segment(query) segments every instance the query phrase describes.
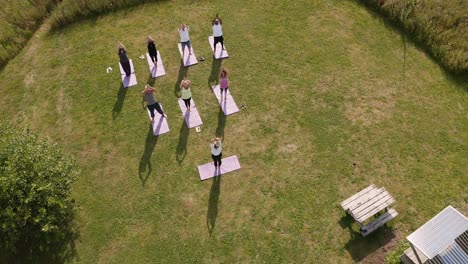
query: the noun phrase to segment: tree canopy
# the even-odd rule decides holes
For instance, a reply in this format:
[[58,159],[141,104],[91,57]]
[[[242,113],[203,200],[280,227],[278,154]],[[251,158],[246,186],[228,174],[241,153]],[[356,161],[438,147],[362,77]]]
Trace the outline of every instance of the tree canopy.
[[74,202],[71,196],[71,185],[76,175],[73,158],[65,155],[56,144],[50,144],[27,131],[21,131],[0,122],[0,241],[0,262],[9,262],[13,260],[17,262],[62,262],[73,255],[73,242],[77,234],[73,225],[74,211]]

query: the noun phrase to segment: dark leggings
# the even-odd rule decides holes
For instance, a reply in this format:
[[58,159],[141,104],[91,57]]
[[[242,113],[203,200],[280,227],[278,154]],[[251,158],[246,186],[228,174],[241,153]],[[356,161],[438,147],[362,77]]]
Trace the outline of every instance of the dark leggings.
[[221,166],[222,160],[221,162],[222,157],[222,153],[218,154],[220,155],[214,156],[212,153],[212,158],[214,162],[214,165],[217,166]]
[[182,53],[186,52],[185,51],[185,47],[188,47],[189,51],[190,54],[191,52],[191,44],[190,39],[189,41],[183,42],[181,42]]
[[216,46],[218,42],[221,43],[222,47],[223,50],[224,48],[223,40],[224,42],[223,37],[224,36],[220,36],[218,37],[214,37],[214,50],[216,50]]
[[130,76],[131,72],[131,68],[129,60],[125,61],[122,61],[120,62],[123,69],[126,74],[126,76]]
[[189,99],[183,99],[184,102],[186,107],[190,107],[191,105],[191,98],[187,98]]
[[227,95],[227,91],[229,87],[225,87],[227,88],[220,88],[220,92],[222,96],[223,92],[226,94],[224,95]]
[[150,57],[152,61],[152,62],[156,64],[158,60],[157,59],[157,54],[149,53]]
[[164,115],[164,113],[162,109],[161,108],[160,104],[157,101],[156,103],[151,105],[147,105],[147,107],[149,110],[151,114],[151,116],[153,119],[155,115],[154,113],[155,108],[156,110],[159,114]]

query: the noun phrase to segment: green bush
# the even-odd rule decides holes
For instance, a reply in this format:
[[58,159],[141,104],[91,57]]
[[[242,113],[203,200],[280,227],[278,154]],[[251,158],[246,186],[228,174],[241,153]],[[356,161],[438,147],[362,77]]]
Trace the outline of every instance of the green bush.
[[74,208],[74,202],[71,197],[70,186],[75,177],[74,162],[70,157],[65,156],[56,145],[51,145],[26,131],[20,132],[4,124],[0,124],[0,263],[37,262],[60,262],[73,255],[73,241],[77,235],[73,226]]
[[360,1],[382,13],[392,21],[399,25],[425,47],[428,52],[441,63],[444,68],[455,73],[468,73],[468,12],[468,1],[464,0],[429,1],[417,0],[360,0]]
[[48,13],[60,0],[36,0],[32,1],[24,0],[2,0],[0,6],[0,66],[4,65],[12,58],[23,48],[27,41],[38,27],[43,19]]

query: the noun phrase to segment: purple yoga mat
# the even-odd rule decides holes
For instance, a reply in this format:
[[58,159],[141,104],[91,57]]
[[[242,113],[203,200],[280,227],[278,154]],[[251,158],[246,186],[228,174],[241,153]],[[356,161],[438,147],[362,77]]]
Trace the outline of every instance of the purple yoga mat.
[[152,123],[153,130],[155,136],[160,135],[166,133],[168,133],[170,130],[168,125],[167,118],[165,118],[161,115],[155,110],[154,109],[155,118],[154,116],[154,121],[152,122],[151,117],[151,114],[149,110],[147,108],[147,112],[149,116],[150,120]]
[[[216,53],[212,55],[214,55],[215,59],[220,59],[227,58],[229,57],[228,53],[226,49],[226,46],[224,45],[225,50],[222,50],[221,43],[217,43],[216,48]],[[212,50],[214,53],[214,38],[213,36],[209,36],[209,38],[208,39]]]
[[159,51],[158,49],[157,54],[158,61],[156,67],[149,56],[149,53],[146,53],[146,56],[150,71],[153,78],[159,77],[164,75],[166,74],[162,61]]
[[[184,66],[189,66],[197,64],[198,62],[196,58],[196,56],[193,49],[193,44],[192,47],[192,53],[189,57],[189,51],[187,46],[185,50],[184,56],[182,59],[184,64]],[[182,57],[182,47],[180,43],[178,43],[178,47],[181,57]]]
[[123,85],[124,88],[129,88],[127,87],[133,86],[137,84],[137,81],[134,69],[133,63],[131,59],[129,59],[129,61],[131,69],[131,75],[127,77],[125,74],[125,72],[122,67],[120,63],[119,64],[120,71]]
[[214,166],[214,162],[212,162],[202,165],[198,166],[199,175],[201,180],[205,180],[211,178],[233,171],[237,170],[241,168],[239,161],[236,155],[225,158],[223,159],[222,160],[222,164],[220,167],[216,168]]
[[234,113],[239,112],[239,109],[234,101],[233,97],[231,96],[230,89],[227,89],[227,92],[226,99],[224,99],[225,95],[223,91],[223,96],[221,99],[221,95],[220,86],[218,85],[212,87],[214,93],[225,115],[229,115]]
[[192,128],[195,127],[202,125],[203,123],[200,116],[194,101],[192,97],[191,102],[191,111],[187,113],[187,109],[183,100],[184,99],[179,98],[178,101],[179,106],[181,110],[188,128]]

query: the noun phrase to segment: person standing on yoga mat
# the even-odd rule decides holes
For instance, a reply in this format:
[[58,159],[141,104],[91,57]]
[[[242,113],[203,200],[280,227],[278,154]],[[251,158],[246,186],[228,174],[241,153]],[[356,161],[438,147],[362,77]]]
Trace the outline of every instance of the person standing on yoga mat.
[[228,73],[227,72],[223,67],[220,73],[220,87],[221,99],[222,101],[223,93],[224,91],[224,99],[226,100],[227,91],[229,87]]
[[181,91],[181,98],[182,98],[184,102],[188,112],[190,112],[192,94],[190,89],[191,81],[185,78],[181,81],[180,87]]
[[191,44],[189,34],[189,27],[184,23],[182,23],[180,29],[179,27],[178,31],[180,35],[180,40],[182,51],[182,57],[184,56],[185,48],[186,47],[188,47],[189,51],[189,55],[191,55]]
[[148,52],[152,61],[156,67],[157,64],[157,51],[156,46],[154,42],[154,39],[150,36],[148,36],[147,44]]
[[217,137],[213,139],[212,138],[210,145],[212,156],[212,160],[213,158],[215,168],[219,166],[220,168],[222,161],[222,145],[221,138]]
[[223,37],[222,28],[222,22],[217,13],[216,16],[212,22],[213,35],[214,39],[214,52],[213,52],[215,55],[216,47],[216,46],[218,42],[221,43],[222,47],[222,50],[225,50],[223,42],[224,41]]
[[119,60],[120,58],[120,63],[127,77],[130,76],[131,72],[131,68],[129,60],[127,56],[127,52],[126,49],[123,44],[119,42],[118,50]]
[[155,88],[150,86],[151,85],[146,84],[145,88],[142,92],[142,93],[147,104],[147,107],[150,112],[152,120],[153,122],[155,117],[154,110],[155,110],[164,117],[168,117],[167,116],[163,111],[160,105],[155,99],[153,93],[155,92]]

